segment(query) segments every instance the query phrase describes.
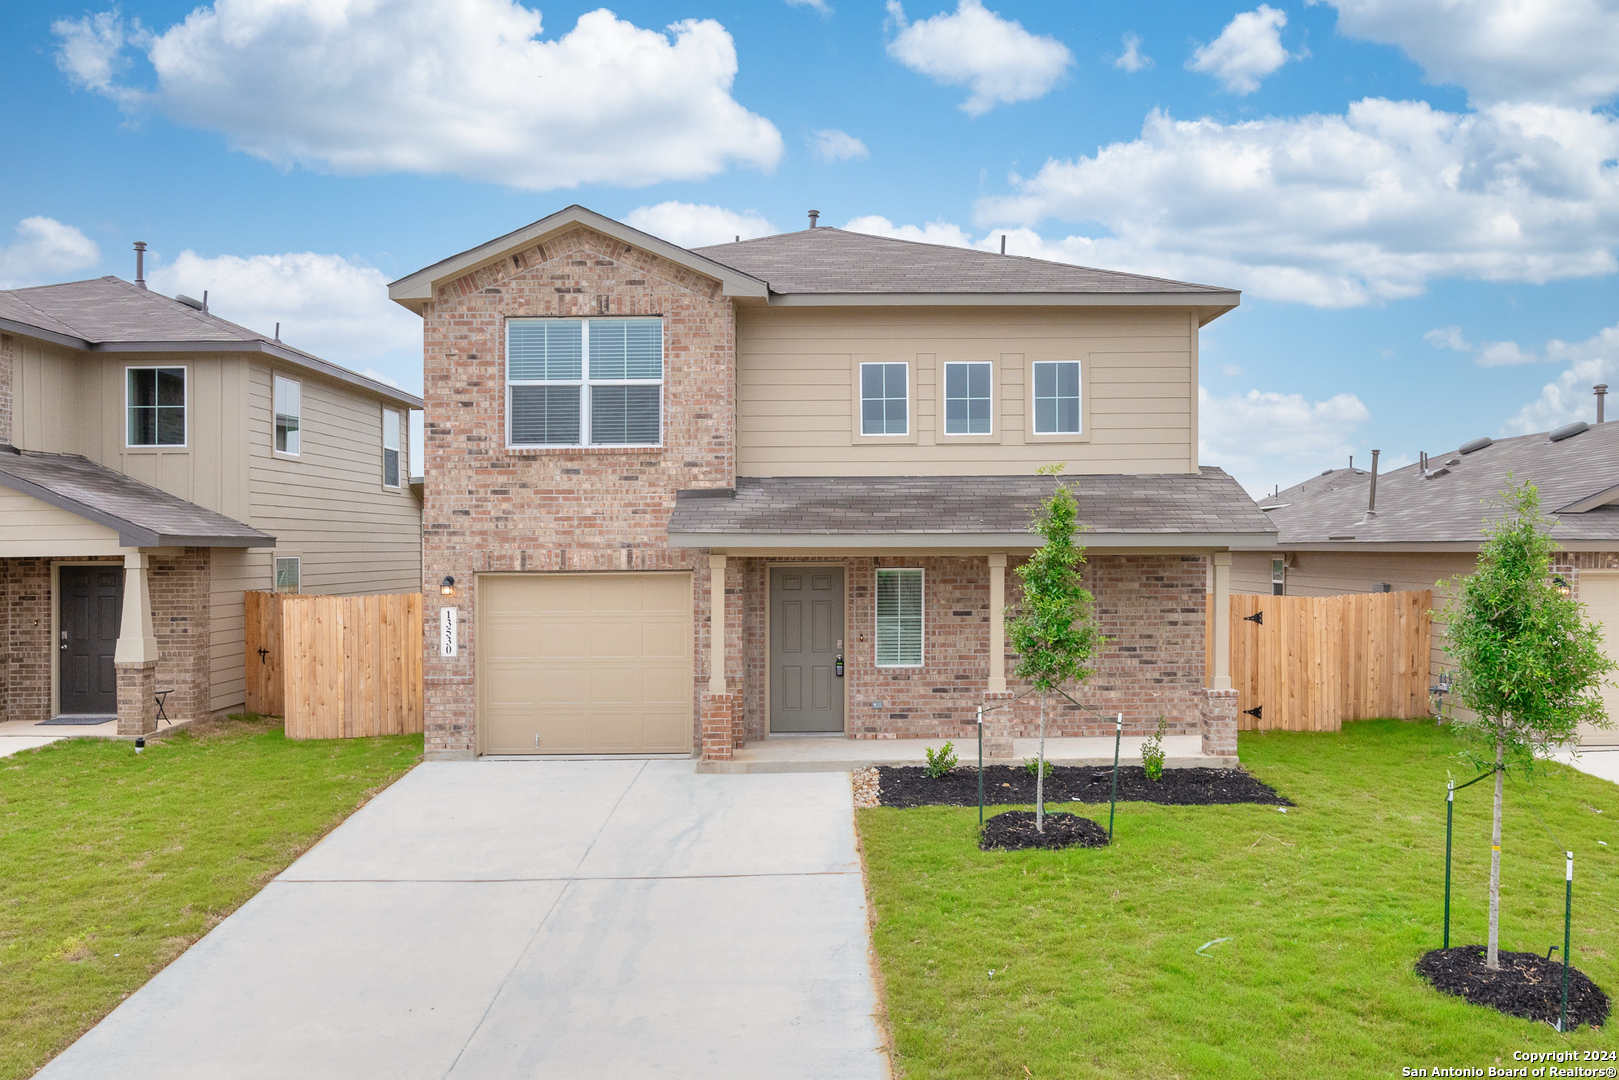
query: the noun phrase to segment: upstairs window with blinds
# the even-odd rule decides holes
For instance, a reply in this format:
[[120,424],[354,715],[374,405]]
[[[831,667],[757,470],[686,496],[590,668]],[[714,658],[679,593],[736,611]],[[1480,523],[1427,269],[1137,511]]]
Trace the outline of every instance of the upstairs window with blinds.
[[923,571],[919,568],[877,569],[876,577],[876,666],[881,667],[921,667],[923,662]]
[[301,383],[275,374],[273,381],[274,429],[274,446],[276,452],[291,455],[300,455],[301,415]]
[[396,488],[401,486],[402,443],[401,434],[401,415],[398,411],[383,409],[382,414],[383,482],[384,487]]
[[662,320],[650,319],[515,319],[507,321],[508,444],[515,447],[622,446],[653,446],[661,444],[662,394],[664,373]]

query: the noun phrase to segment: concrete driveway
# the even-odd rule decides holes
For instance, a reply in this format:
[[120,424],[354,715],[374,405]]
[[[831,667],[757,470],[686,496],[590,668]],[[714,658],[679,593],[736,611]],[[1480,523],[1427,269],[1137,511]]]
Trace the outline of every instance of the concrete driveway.
[[889,1075],[877,1025],[863,886],[855,845],[849,779],[844,773],[696,776],[690,761],[425,763],[378,796],[38,1074],[40,1078],[345,1078],[664,1077],[881,1078]]

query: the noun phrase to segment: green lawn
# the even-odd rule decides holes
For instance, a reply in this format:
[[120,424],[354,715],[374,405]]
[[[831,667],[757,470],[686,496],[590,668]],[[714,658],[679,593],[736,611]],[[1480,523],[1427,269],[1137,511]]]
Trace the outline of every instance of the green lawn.
[[294,743],[283,738],[279,722],[248,718],[217,722],[151,741],[139,757],[128,742],[72,739],[0,760],[0,1078],[27,1077],[230,913],[330,829],[420,760],[421,735]]
[[[1615,1049],[1614,1026],[1565,1035],[1436,993],[1412,971],[1420,953],[1441,943],[1446,770],[1468,779],[1451,734],[1430,723],[1373,721],[1347,725],[1343,734],[1244,733],[1239,754],[1250,770],[1299,804],[1284,814],[1262,806],[1190,807],[1120,804],[1113,848],[1056,852],[981,853],[976,847],[977,808],[863,809],[858,814],[876,923],[874,931],[899,1069],[907,1078],[1319,1078],[1399,1076],[1403,1067],[1512,1065],[1513,1050]],[[1508,781],[1503,845],[1502,948],[1541,952],[1562,942],[1565,862],[1532,809],[1576,855],[1574,962],[1612,996],[1619,995],[1619,786],[1555,766],[1535,789]],[[1485,941],[1491,786],[1487,780],[1457,795],[1452,945]],[[1062,806],[1107,822],[1107,806]],[[1201,944],[1232,938],[1195,956]]]

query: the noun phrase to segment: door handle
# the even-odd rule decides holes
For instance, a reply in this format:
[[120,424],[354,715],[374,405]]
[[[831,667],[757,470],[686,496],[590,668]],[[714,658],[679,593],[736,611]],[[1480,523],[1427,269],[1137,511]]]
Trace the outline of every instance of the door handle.
[[835,676],[840,678],[844,677],[844,659],[841,653],[836,656],[834,668],[835,670]]
[[60,648],[64,650],[68,649],[68,632],[64,629],[60,631]]

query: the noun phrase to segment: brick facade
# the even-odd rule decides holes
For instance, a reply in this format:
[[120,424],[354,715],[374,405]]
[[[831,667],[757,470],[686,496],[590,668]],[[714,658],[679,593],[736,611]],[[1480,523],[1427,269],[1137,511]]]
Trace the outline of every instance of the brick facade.
[[[707,558],[667,546],[667,523],[676,490],[734,485],[734,322],[730,301],[712,279],[586,228],[577,227],[442,285],[424,310],[425,492],[423,561],[430,646],[438,624],[439,581],[452,575],[460,587],[453,601],[462,618],[457,658],[443,658],[429,646],[425,666],[425,743],[428,756],[462,756],[475,751],[476,574],[493,571],[692,570],[697,677],[693,690],[694,744],[701,745],[699,688],[706,685],[708,581]],[[656,448],[508,449],[505,445],[504,318],[519,316],[639,316],[662,315],[665,339],[664,444]]]
[[210,647],[211,632],[210,582],[211,550],[206,548],[186,548],[177,554],[153,556],[148,573],[148,588],[153,610],[154,633],[159,653],[156,689],[172,689],[165,702],[165,713],[170,721],[196,720],[208,716],[211,684]]
[[150,734],[157,729],[157,709],[155,693],[159,684],[158,661],[120,663],[116,664],[118,703],[117,734],[126,737]]
[[0,559],[0,669],[0,722],[23,721],[34,723],[51,718],[51,681],[55,652],[51,638],[51,560],[40,558]]

